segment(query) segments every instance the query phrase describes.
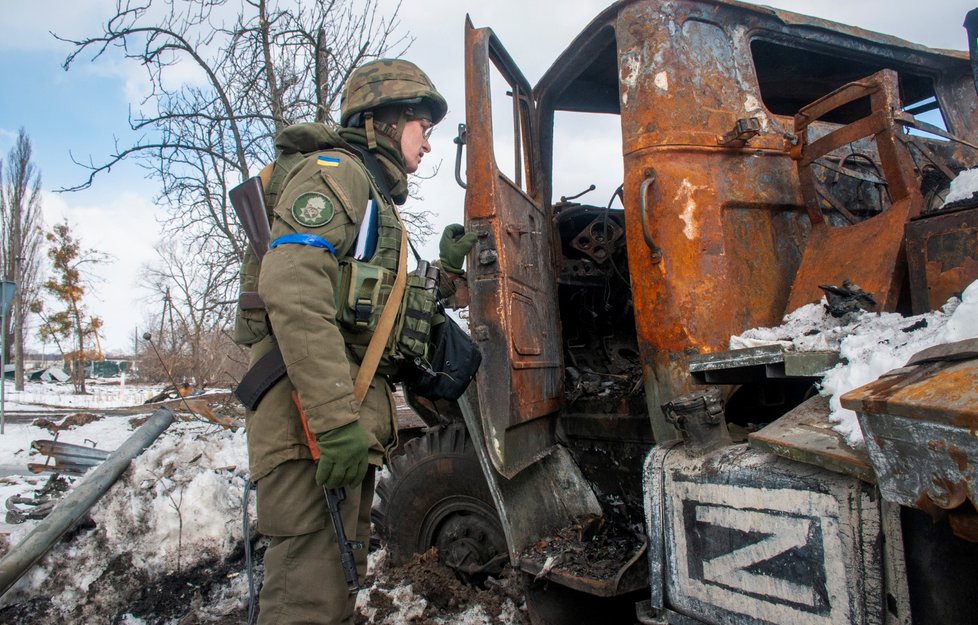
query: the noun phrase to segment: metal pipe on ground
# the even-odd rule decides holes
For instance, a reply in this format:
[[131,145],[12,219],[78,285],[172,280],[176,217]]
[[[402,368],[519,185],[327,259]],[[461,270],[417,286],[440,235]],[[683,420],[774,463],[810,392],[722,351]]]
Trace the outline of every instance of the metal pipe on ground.
[[56,508],[0,560],[0,597],[67,532],[71,529],[108,490],[128,467],[131,461],[139,455],[168,428],[174,419],[174,414],[165,408],[153,413],[147,421],[135,431],[130,438],[97,467],[58,504]]

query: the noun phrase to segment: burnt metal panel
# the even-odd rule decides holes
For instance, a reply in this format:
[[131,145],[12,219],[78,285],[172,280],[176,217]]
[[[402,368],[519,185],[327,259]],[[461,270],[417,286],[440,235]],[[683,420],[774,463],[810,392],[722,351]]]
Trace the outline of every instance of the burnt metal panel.
[[[562,360],[555,277],[552,222],[538,192],[541,172],[529,85],[490,29],[474,29],[469,22],[466,27],[467,190],[465,198],[466,229],[479,235],[469,263],[470,309],[474,335],[483,354],[483,364],[477,375],[480,409],[494,466],[508,479],[546,454],[554,443],[552,416],[561,406],[563,393]],[[526,175],[526,192],[501,172],[494,159],[490,75],[493,64],[512,87],[521,136],[526,139],[516,167]],[[508,107],[511,103],[503,102],[494,105]]]
[[706,456],[690,456],[681,445],[656,446],[645,464],[646,516],[650,539],[649,553],[652,608],[672,610],[707,623],[741,625],[788,623],[795,625],[883,625],[885,591],[879,502],[870,484],[735,444]]
[[868,483],[875,483],[875,476],[866,449],[854,449],[847,444],[843,436],[834,430],[834,424],[828,418],[830,412],[828,396],[815,395],[764,428],[747,436],[752,447],[791,459],[855,477]]
[[960,296],[963,289],[978,278],[978,208],[973,207],[959,210],[930,214],[913,220],[906,225],[906,248],[913,313],[919,314],[940,308],[952,296]]
[[[873,295],[880,311],[894,311],[898,303],[904,268],[903,224],[920,212],[923,202],[907,145],[898,139],[904,131],[894,120],[893,113],[900,109],[897,74],[891,70],[885,70],[845,86],[803,108],[795,117],[795,131],[801,143],[791,151],[798,162],[798,174],[812,228],[802,262],[792,286],[786,313],[806,304],[819,301],[823,295],[820,284],[841,285],[847,279]],[[865,137],[874,137],[891,205],[878,215],[844,227],[834,227],[826,220],[821,208],[821,196],[812,169],[815,161],[837,150],[849,148],[850,144]],[[834,110],[858,100],[869,100],[871,113],[861,119],[814,140],[809,137],[810,126]]]
[[689,371],[694,381],[700,384],[739,384],[774,378],[818,378],[841,361],[839,354],[833,351],[794,352],[786,350],[780,345],[763,346],[697,355],[689,358]]
[[[856,411],[881,491],[885,499],[936,514],[941,510],[955,510],[968,500],[978,507],[978,359],[956,360],[946,357],[938,360],[927,360],[892,372],[871,383],[844,395],[841,400],[843,407]],[[978,340],[960,342],[963,354],[972,356]],[[973,528],[961,526],[961,535],[978,542],[978,532]],[[968,515],[958,518],[967,525],[973,524]]]
[[90,447],[50,440],[36,440],[31,443],[32,449],[54,460],[54,465],[46,464],[30,463],[28,467],[34,474],[46,471],[66,473],[72,475],[81,475],[87,472],[90,468],[99,464],[109,457],[111,452]]
[[507,543],[510,562],[514,567],[519,564],[521,554],[537,541],[582,517],[601,515],[601,507],[589,483],[567,449],[562,446],[555,446],[537,462],[510,478],[498,471],[491,450],[494,442],[484,427],[486,421],[479,413],[478,379],[459,400],[459,405],[469,433],[475,443],[474,447],[500,517]]
[[[731,335],[750,327],[775,325],[783,314],[790,283],[802,253],[808,226],[780,122],[762,110],[753,75],[747,26],[730,5],[711,3],[636,2],[623,4],[616,23],[625,174],[624,199],[627,246],[647,401],[657,441],[676,436],[661,416],[661,405],[692,390],[687,361],[692,355],[724,350]],[[724,141],[737,128],[756,127],[749,119],[756,118],[760,133],[741,142]]]
[[[762,92],[773,90],[778,97],[801,95],[811,101],[854,77],[846,72],[854,68],[870,73],[884,67],[899,71],[898,91],[910,102],[934,90],[949,129],[973,140],[978,123],[974,90],[965,55],[926,48],[892,37],[792,13],[725,0],[625,0],[609,6],[581,32],[535,86],[544,169],[551,167],[553,110],[562,108],[607,112],[608,40],[617,42],[617,79],[625,165],[624,198],[626,233],[648,407],[659,441],[676,435],[661,418],[659,405],[692,389],[686,367],[689,355],[724,350],[729,336],[750,327],[779,323],[805,247],[809,226],[796,170],[787,153],[792,141],[790,107],[769,108]],[[831,57],[837,73],[799,76],[778,62],[806,62]],[[740,127],[755,126],[759,134],[724,146],[721,139]],[[548,170],[542,185],[545,197],[550,195]],[[898,232],[904,221],[893,218]]]

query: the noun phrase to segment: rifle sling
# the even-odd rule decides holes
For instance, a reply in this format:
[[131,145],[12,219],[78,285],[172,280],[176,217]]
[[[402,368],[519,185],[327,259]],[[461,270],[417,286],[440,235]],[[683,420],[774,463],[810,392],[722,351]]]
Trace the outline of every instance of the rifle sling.
[[238,385],[234,390],[234,394],[248,410],[254,410],[265,394],[273,385],[287,373],[285,362],[277,341],[273,338],[272,349],[258,360],[245,374]]
[[266,307],[264,302],[256,291],[242,291],[239,296],[239,308],[242,310],[265,310]]
[[392,290],[369,343],[358,372],[354,385],[354,394],[358,403],[362,402],[382,356],[393,328],[405,289],[406,281],[406,269],[407,257],[406,232],[402,222],[402,237],[398,269]]

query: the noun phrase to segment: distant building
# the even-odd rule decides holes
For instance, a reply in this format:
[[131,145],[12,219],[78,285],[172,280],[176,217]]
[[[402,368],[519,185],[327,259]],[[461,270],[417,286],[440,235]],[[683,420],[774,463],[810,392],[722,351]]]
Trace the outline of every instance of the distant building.
[[118,377],[125,373],[131,372],[132,363],[127,360],[102,360],[100,361],[90,362],[85,368],[85,376],[91,378],[109,378]]

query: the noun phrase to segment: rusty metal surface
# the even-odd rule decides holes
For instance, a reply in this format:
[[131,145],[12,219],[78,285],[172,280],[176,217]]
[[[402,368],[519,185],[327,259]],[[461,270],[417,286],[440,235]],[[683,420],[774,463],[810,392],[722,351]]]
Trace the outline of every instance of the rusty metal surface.
[[66,443],[50,440],[37,440],[32,442],[31,447],[42,455],[47,456],[54,460],[54,464],[29,463],[28,468],[32,473],[50,472],[60,472],[72,475],[82,475],[90,468],[99,464],[107,458],[111,452],[86,446]]
[[828,397],[816,395],[757,432],[748,435],[750,446],[800,462],[810,464],[855,477],[865,482],[875,483],[875,478],[868,454],[864,449],[855,449],[849,446],[841,435],[833,429],[835,425],[828,420],[829,410]]
[[978,278],[978,207],[950,212],[933,214],[913,220],[906,227],[906,244],[912,307],[915,315],[939,308],[952,296],[959,296],[965,287]]
[[[923,204],[911,157],[905,144],[899,138],[904,131],[893,119],[894,112],[900,108],[899,85],[896,71],[884,70],[859,81],[847,85],[804,108],[795,117],[794,127],[800,142],[792,151],[798,161],[799,179],[812,227],[805,253],[792,287],[786,313],[805,304],[819,301],[823,295],[820,284],[840,285],[847,279],[873,295],[881,312],[896,309],[904,269],[903,224],[919,213]],[[811,167],[819,159],[839,150],[849,151],[852,142],[873,136],[891,205],[880,214],[850,226],[833,228],[823,216],[819,193]],[[867,97],[870,103],[870,114],[813,141],[809,136],[809,128],[816,121],[844,106]]]
[[[791,123],[800,107],[850,82],[887,68],[899,72],[899,90],[913,102],[930,92],[938,96],[948,129],[974,141],[978,109],[966,59],[845,26],[724,0],[629,0],[616,3],[598,15],[548,71],[521,107],[506,99],[494,105],[520,112],[518,155],[526,190],[500,173],[493,156],[489,68],[494,62],[503,74],[520,75],[491,31],[467,28],[467,226],[481,236],[471,259],[473,331],[487,360],[479,375],[488,390],[480,400],[496,466],[511,474],[542,456],[553,441],[553,418],[564,405],[561,326],[550,276],[559,274],[550,211],[554,110],[620,113],[623,137],[625,234],[646,403],[657,441],[675,437],[675,430],[662,418],[660,405],[693,389],[687,367],[689,356],[725,350],[729,336],[750,327],[776,325],[787,308],[822,296],[814,291],[826,268],[839,269],[892,310],[898,285],[903,223],[921,208],[905,146],[883,108],[825,143],[876,130],[881,172],[863,171],[843,161],[841,169],[867,185],[886,178],[893,205],[879,215],[836,233],[821,227],[809,238],[810,219],[791,149],[796,140]],[[785,52],[791,54],[817,75],[811,78],[780,63]],[[859,110],[844,106],[825,124],[851,124]],[[898,105],[889,86],[868,97]],[[860,275],[874,276],[868,285],[848,269],[858,262]],[[526,82],[516,77],[513,92],[526,94]],[[874,250],[849,263],[854,251]],[[835,204],[849,211],[845,196]],[[812,250],[802,268],[805,246]]]
[[[546,418],[561,407],[563,388],[561,347],[555,280],[540,277],[554,274],[552,223],[537,190],[540,172],[536,141],[526,143],[520,154],[529,194],[523,192],[518,183],[505,178],[495,161],[492,137],[492,107],[510,107],[509,102],[492,103],[490,88],[490,69],[493,64],[516,91],[529,94],[529,86],[490,29],[474,29],[470,22],[466,28],[466,58],[467,188],[465,204],[466,228],[479,236],[469,264],[470,306],[473,332],[483,354],[483,364],[478,373],[480,410],[486,432],[493,442],[489,447],[494,466],[509,478],[543,456],[553,444],[553,424]],[[527,136],[533,137],[532,104],[524,98],[522,107],[513,107]]]
[[[627,244],[647,402],[658,441],[676,435],[661,418],[659,405],[691,389],[686,365],[689,355],[726,349],[728,337],[750,327],[779,323],[806,244],[809,223],[795,165],[790,159],[792,111],[776,113],[765,102],[758,83],[796,98],[801,106],[853,80],[887,67],[901,71],[901,88],[913,97],[931,87],[941,102],[948,129],[974,139],[978,113],[966,59],[855,28],[737,2],[628,0],[616,3],[598,15],[557,60],[533,90],[539,106],[544,196],[549,195],[553,109],[620,113],[625,164],[624,199]],[[783,66],[779,54],[796,49],[834,62],[839,75],[823,74],[803,84]],[[608,47],[617,48],[616,77],[608,78]],[[889,218],[898,238],[903,225],[897,210]],[[726,147],[716,142],[727,135]]]
[[[969,500],[978,506],[978,359],[966,360],[935,360],[899,369],[843,396],[842,406],[857,412],[881,492],[887,500],[933,513],[939,509],[952,510]],[[973,349],[973,342],[964,342],[967,349]]]

